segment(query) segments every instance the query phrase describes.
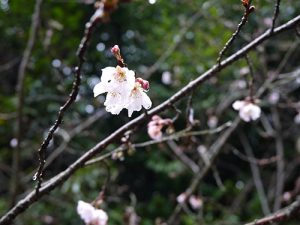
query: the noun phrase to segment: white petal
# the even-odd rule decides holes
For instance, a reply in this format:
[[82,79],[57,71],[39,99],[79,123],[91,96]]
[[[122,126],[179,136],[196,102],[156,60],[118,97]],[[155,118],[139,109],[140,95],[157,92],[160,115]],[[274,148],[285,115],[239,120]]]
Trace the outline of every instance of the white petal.
[[94,218],[93,214],[95,209],[94,208],[91,204],[85,202],[80,200],[79,202],[78,200],[77,211],[77,212],[80,216],[83,221],[87,224],[91,223],[92,222]]
[[146,93],[142,92],[142,104],[145,109],[149,109],[152,105],[152,103],[150,99]]
[[98,97],[97,96],[106,92],[107,92],[107,89],[105,85],[103,84],[105,83],[100,82],[96,85],[95,86],[93,90],[94,94],[94,97]]
[[246,122],[249,122],[251,118],[250,114],[248,110],[248,108],[244,107],[240,109],[239,114],[240,118]]
[[101,81],[106,82],[107,82],[112,79],[113,75],[116,71],[116,68],[114,67],[107,67],[103,69],[102,68],[102,72]]
[[256,120],[260,117],[261,113],[261,110],[259,106],[252,104],[251,105],[251,111],[250,116],[252,120]]
[[107,111],[115,115],[119,114],[124,107],[124,105],[123,98],[121,94],[117,92],[108,92],[106,99],[106,102],[105,100],[104,104],[106,107],[106,111]]
[[247,102],[238,100],[236,101],[232,104],[232,106],[234,109],[235,110],[239,110],[243,107],[244,107],[246,103]]
[[94,217],[93,224],[98,225],[106,225],[108,220],[108,216],[107,216],[106,212],[100,209],[96,209],[96,211],[95,209],[93,215]]

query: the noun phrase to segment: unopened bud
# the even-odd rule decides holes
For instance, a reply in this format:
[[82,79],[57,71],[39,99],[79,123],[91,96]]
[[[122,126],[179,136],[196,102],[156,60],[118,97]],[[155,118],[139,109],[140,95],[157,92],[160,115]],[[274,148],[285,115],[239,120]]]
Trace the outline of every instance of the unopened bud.
[[150,86],[148,81],[144,80],[143,85],[142,83],[142,88],[145,90],[149,90]]
[[112,47],[111,50],[112,54],[117,55],[121,54],[120,53],[120,49],[118,45],[116,45]]
[[150,86],[148,81],[141,78],[137,78],[136,81],[137,82],[140,84],[143,89],[147,91],[148,89],[149,91]]

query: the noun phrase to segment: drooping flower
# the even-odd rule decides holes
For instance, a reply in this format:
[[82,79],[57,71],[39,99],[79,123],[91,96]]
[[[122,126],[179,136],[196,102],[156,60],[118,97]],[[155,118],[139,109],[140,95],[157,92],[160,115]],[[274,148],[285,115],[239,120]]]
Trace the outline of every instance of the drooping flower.
[[83,221],[88,225],[106,225],[108,220],[108,217],[105,211],[98,209],[95,208],[90,204],[80,200],[79,202],[78,200],[77,211],[77,212]]
[[139,111],[144,107],[145,109],[149,109],[152,105],[152,103],[150,99],[146,93],[144,92],[147,91],[143,88],[141,83],[139,82],[135,82],[135,85],[131,92],[129,96],[127,105],[125,107],[128,111],[128,116],[131,117],[132,113],[135,111]]
[[246,122],[248,122],[256,120],[260,117],[261,113],[261,108],[257,105],[252,102],[247,100],[241,101],[237,100],[239,101],[235,101],[232,106],[235,110],[239,111],[239,114],[240,118]]

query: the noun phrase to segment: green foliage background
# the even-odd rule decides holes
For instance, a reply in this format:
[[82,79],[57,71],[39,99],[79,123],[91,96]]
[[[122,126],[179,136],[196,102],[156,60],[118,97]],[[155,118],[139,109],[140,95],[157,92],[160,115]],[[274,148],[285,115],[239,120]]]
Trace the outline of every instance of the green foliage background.
[[[92,88],[100,77],[102,68],[117,64],[110,53],[110,49],[114,44],[118,44],[129,68],[135,70],[138,75],[142,77],[158,58],[166,52],[170,45],[176,45],[175,49],[149,78],[151,86],[149,93],[154,106],[166,99],[190,81],[215,64],[218,54],[235,29],[243,13],[243,8],[239,0],[158,0],[154,5],[145,0],[137,0],[121,5],[112,15],[108,23],[98,26],[94,34],[87,53],[82,76],[82,83],[78,100],[66,114],[61,128],[69,132],[96,112],[103,109],[103,97],[93,98]],[[166,143],[138,149],[132,154],[125,154],[125,161],[107,160],[105,165],[101,163],[81,169],[70,179],[52,193],[44,197],[18,218],[15,224],[83,224],[75,211],[77,200],[92,201],[98,194],[106,180],[108,166],[111,173],[104,208],[110,216],[109,224],[122,224],[124,211],[130,205],[135,207],[137,213],[141,218],[141,225],[154,224],[157,218],[166,219],[171,215],[176,204],[176,197],[186,189],[192,177],[192,173],[179,161],[174,157]],[[76,51],[84,30],[84,26],[93,12],[93,6],[82,1],[68,0],[45,0],[42,6],[41,24],[36,44],[26,72],[25,91],[24,126],[21,156],[21,177],[19,191],[22,193],[34,187],[35,183],[31,179],[38,165],[36,152],[45,134],[56,118],[56,114],[61,104],[66,100],[71,89],[73,78],[73,67],[77,64]],[[10,206],[10,185],[12,153],[14,149],[11,145],[16,129],[16,89],[18,67],[28,36],[35,1],[1,1],[0,20],[0,113],[10,118],[0,117],[0,215],[5,213]],[[225,147],[216,165],[224,185],[223,189],[217,185],[212,173],[208,174],[197,189],[197,193],[203,197],[204,205],[200,211],[193,211],[180,217],[179,224],[239,224],[262,216],[260,204],[252,179],[249,163],[241,160],[232,153],[229,146],[242,149],[236,132]],[[247,90],[239,90],[232,85],[234,81],[248,79],[241,71],[246,65],[245,60],[241,59],[225,70],[216,78],[210,80],[193,92],[193,104],[196,118],[201,122],[197,129],[208,129],[207,121],[211,115],[217,115],[219,124],[233,119],[237,114],[230,107],[231,102],[247,94]],[[77,158],[102,139],[129,120],[125,111],[119,117],[106,114],[85,130],[73,138],[66,149],[47,169],[46,177],[50,178],[64,169]],[[269,40],[250,55],[255,71],[255,88],[257,89],[270,74],[276,70],[283,57],[292,45],[299,40],[292,30]],[[268,28],[273,14],[274,0],[253,0],[256,10],[250,17],[248,24],[244,27],[239,37],[226,55],[234,52]],[[298,157],[296,143],[299,138],[299,127],[292,121],[297,112],[291,108],[279,108],[284,132],[285,160],[289,162]],[[263,127],[261,122],[240,125],[239,130],[246,133],[252,144],[257,158],[269,157],[275,154],[273,138],[263,136]],[[177,144],[183,148],[194,161],[200,160],[195,148],[200,144],[207,146],[212,145],[218,134],[196,138],[192,142],[189,138],[177,140]],[[284,23],[300,13],[300,1],[287,0],[282,2],[279,23]],[[273,202],[272,188],[276,166],[272,164],[262,168],[262,174],[270,203]],[[290,72],[299,67],[300,49],[298,44],[281,73]],[[187,97],[177,105],[183,112],[175,123],[175,129],[179,130],[185,127],[185,112]],[[291,190],[300,170],[299,163],[290,173],[286,181],[285,190]],[[145,123],[133,134],[132,141],[137,142],[148,140]],[[270,105],[267,99],[269,91],[262,98],[263,111],[270,121]],[[62,141],[62,137],[57,133],[47,152],[48,156]],[[162,82],[161,78],[164,71],[169,71],[172,75],[172,83],[167,85]],[[299,101],[299,88],[286,96],[288,100]],[[195,13],[200,15],[181,36],[182,31]],[[233,206],[236,197],[245,195],[239,206]],[[163,117],[172,117],[176,114],[172,109],[162,114]],[[9,69],[2,69],[7,62],[13,62]],[[120,143],[116,143],[108,147],[107,151],[114,149]],[[220,111],[221,103],[228,102],[225,108]],[[250,190],[246,193],[243,189],[249,186]]]

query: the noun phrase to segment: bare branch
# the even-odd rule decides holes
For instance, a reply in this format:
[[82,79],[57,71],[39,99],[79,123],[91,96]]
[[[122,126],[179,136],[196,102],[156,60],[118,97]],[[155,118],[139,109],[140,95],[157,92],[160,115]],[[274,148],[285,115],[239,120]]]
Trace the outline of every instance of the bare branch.
[[272,20],[272,24],[271,28],[270,33],[273,33],[275,26],[276,21],[279,14],[280,4],[281,0],[276,0],[276,2],[274,10],[274,14]]
[[21,151],[20,147],[22,139],[23,129],[23,120],[24,94],[24,84],[26,73],[26,69],[28,65],[36,39],[38,29],[40,20],[40,15],[41,7],[43,0],[36,0],[33,14],[29,36],[26,47],[24,51],[18,71],[18,78],[16,90],[17,94],[17,126],[16,133],[17,145],[13,152],[12,173],[11,186],[10,191],[11,189],[11,197],[12,197],[11,201],[12,205],[15,203],[15,199],[18,191],[17,189],[19,185],[19,171],[20,151]]
[[[250,167],[252,172],[254,184],[255,184],[258,194],[259,199],[261,204],[262,210],[265,215],[270,214],[271,211],[270,210],[269,203],[268,203],[264,188],[260,172],[258,167],[257,164],[250,163]],[[254,154],[251,146],[248,140],[245,135],[246,134],[240,134],[240,139],[244,149],[245,150],[248,157],[253,158],[254,158]]]
[[242,28],[246,23],[248,20],[249,15],[255,10],[254,6],[251,6],[251,1],[244,5],[245,10],[244,13],[244,14],[240,22],[237,27],[235,32],[233,33],[231,37],[226,43],[222,50],[219,52],[219,56],[217,60],[217,63],[220,65],[222,58],[225,53],[225,52],[231,45],[237,37]]
[[281,203],[281,197],[283,192],[284,186],[284,169],[285,165],[284,160],[284,149],[281,131],[281,125],[278,110],[275,106],[271,109],[275,130],[276,130],[275,134],[276,150],[276,155],[277,155],[279,159],[277,162],[276,179],[275,192],[274,211],[276,211],[280,209]]
[[36,193],[38,196],[43,179],[44,166],[46,162],[45,159],[45,151],[53,137],[53,135],[56,130],[62,122],[65,111],[67,110],[76,99],[79,89],[81,82],[81,72],[82,66],[85,60],[84,55],[87,49],[88,44],[91,37],[92,32],[94,28],[98,23],[103,15],[104,15],[103,10],[104,5],[100,5],[93,15],[88,23],[86,23],[84,36],[82,39],[77,52],[78,60],[79,60],[78,64],[75,68],[75,76],[72,89],[68,99],[63,106],[60,107],[58,114],[57,119],[54,124],[50,129],[47,135],[38,151],[39,163],[38,171],[34,176],[34,180],[37,179],[38,181],[36,188]]
[[181,99],[209,78],[216,75],[220,71],[242,57],[263,42],[274,36],[291,29],[295,28],[300,23],[300,15],[299,15],[281,26],[275,29],[271,36],[268,30],[244,47],[219,64],[217,64],[194,80],[190,82],[180,90],[164,102],[148,112],[148,116],[143,114],[132,120],[118,129],[85,153],[65,170],[54,177],[41,187],[38,195],[33,192],[29,193],[25,198],[20,201],[0,219],[0,225],[6,224],[10,224],[15,217],[27,209],[27,208],[44,195],[48,193],[64,182],[90,159],[97,154],[105,149],[108,145],[121,136],[126,132],[139,124],[150,116],[160,113],[170,107],[170,105]]
[[284,208],[269,216],[265,217],[261,219],[258,219],[250,223],[244,224],[247,225],[264,225],[273,224],[277,222],[286,221],[294,215],[299,214],[300,212],[300,196],[298,196],[297,200],[288,206]]

